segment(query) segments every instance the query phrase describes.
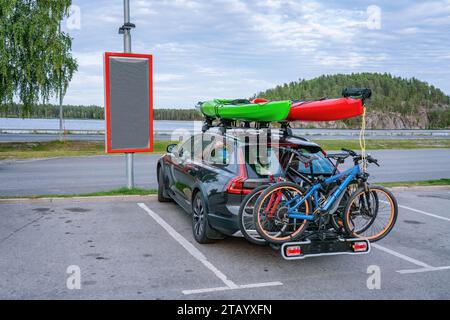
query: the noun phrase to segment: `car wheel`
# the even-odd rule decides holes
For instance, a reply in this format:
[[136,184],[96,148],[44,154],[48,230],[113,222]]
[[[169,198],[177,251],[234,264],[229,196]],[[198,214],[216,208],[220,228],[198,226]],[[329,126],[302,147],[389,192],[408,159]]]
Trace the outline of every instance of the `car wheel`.
[[163,182],[162,168],[158,168],[158,201],[161,202],[171,202],[172,200],[170,197],[166,196],[165,186]]
[[193,235],[195,239],[198,243],[204,244],[213,242],[214,241],[207,236],[210,231],[210,229],[207,217],[207,212],[205,204],[202,195],[198,191],[194,198],[192,205],[192,227]]

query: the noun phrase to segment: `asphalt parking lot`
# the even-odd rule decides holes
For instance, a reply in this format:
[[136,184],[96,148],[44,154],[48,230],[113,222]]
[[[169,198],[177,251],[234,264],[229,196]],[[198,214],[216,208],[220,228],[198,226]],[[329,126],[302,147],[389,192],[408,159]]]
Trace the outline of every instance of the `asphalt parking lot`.
[[[228,238],[209,245],[199,245],[192,239],[190,217],[174,204],[159,204],[154,197],[123,199],[81,199],[10,201],[0,203],[0,298],[5,299],[115,299],[306,299],[310,298],[329,299],[393,299],[449,299],[450,293],[450,189],[437,188],[424,190],[396,191],[400,207],[399,217],[395,228],[389,237],[375,244],[369,254],[358,256],[336,256],[318,257],[295,261],[285,261],[274,249],[251,245],[242,238]],[[78,266],[81,273],[81,289],[68,290],[67,279],[72,275],[66,272],[69,266]],[[368,272],[374,266],[380,269],[380,289],[367,288]]]

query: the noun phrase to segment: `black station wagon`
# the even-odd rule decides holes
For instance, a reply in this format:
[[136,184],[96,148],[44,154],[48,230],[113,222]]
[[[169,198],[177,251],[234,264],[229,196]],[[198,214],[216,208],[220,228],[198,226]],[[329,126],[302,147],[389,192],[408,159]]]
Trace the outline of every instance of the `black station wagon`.
[[[290,147],[319,157],[319,161],[314,161],[314,173],[319,174],[329,174],[333,169],[331,162],[324,157],[325,153],[320,146],[303,138],[284,135],[276,129],[269,131],[236,129],[224,131],[210,129],[206,132],[193,135],[183,142],[177,145],[169,145],[166,154],[161,157],[157,164],[158,190],[158,198],[160,202],[174,201],[192,215],[192,227],[195,240],[201,243],[206,243],[229,236],[240,236],[240,231],[238,221],[238,214],[240,205],[244,197],[253,189],[263,184],[267,184],[276,177],[283,175],[283,165],[280,160],[280,147]],[[305,173],[309,173],[309,169],[299,164],[298,170]]]

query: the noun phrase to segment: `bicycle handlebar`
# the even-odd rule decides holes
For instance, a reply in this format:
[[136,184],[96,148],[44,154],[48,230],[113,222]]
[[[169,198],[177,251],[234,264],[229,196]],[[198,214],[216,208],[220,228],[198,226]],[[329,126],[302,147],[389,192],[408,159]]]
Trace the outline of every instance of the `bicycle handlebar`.
[[305,163],[309,163],[315,160],[320,159],[316,156],[312,155],[307,155],[300,152],[292,148],[288,147],[288,148],[281,147],[278,149],[284,150],[291,153],[295,154],[299,159],[300,161]]
[[[290,147],[284,148],[286,147],[280,147],[280,149],[294,154],[298,156],[300,161],[304,162],[305,163],[310,163],[315,160],[320,159],[316,156],[312,155],[306,155]],[[362,160],[362,155],[358,154],[354,151],[350,149],[348,149],[342,148],[341,150],[349,154],[349,156],[353,157],[354,163],[357,164]],[[373,158],[371,155],[367,155],[365,158],[368,163],[372,163],[378,166],[379,167],[380,166],[377,159]]]
[[[348,149],[342,148],[341,150],[348,153],[351,157],[352,156],[355,163],[355,164],[359,163],[362,159],[362,155],[357,154],[355,151]],[[380,166],[377,159],[373,158],[371,155],[367,155],[365,158],[368,163],[372,163],[378,166],[378,167]]]
[[348,149],[342,148],[341,150],[348,153],[350,156],[355,157],[359,155],[354,151],[350,149]]

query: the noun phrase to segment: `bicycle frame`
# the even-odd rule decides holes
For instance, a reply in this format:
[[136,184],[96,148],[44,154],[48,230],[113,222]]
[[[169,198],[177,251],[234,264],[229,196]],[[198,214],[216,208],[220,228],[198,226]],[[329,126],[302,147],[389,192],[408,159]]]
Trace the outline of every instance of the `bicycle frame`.
[[[345,176],[346,178],[326,201],[323,205],[321,209],[322,212],[325,212],[329,210],[342,193],[361,171],[359,165],[355,165],[354,167],[350,168],[345,171],[338,174],[330,177],[324,180],[324,184],[330,184],[336,181]],[[297,211],[297,208],[303,203],[310,197],[313,196],[315,208],[319,208],[319,201],[318,192],[322,187],[322,183],[317,183],[312,186],[303,197],[299,201],[300,195],[297,196],[287,202],[286,207],[295,202],[297,203],[294,206],[288,210],[288,218],[307,220],[311,221],[315,219],[315,215],[307,215]]]

